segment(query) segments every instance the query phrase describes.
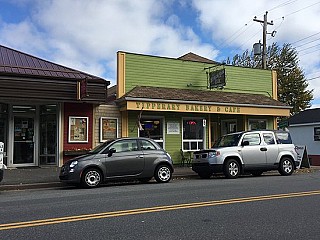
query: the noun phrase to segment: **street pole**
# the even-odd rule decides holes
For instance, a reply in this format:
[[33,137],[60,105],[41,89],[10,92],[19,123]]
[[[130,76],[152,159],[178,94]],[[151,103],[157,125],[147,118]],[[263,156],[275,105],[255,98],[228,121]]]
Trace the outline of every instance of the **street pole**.
[[264,16],[264,20],[260,20],[256,19],[256,17],[252,20],[263,24],[263,42],[262,57],[263,69],[266,69],[267,63],[266,59],[267,55],[267,46],[266,41],[267,29],[267,25],[273,25],[273,21],[269,22],[267,20],[267,16],[268,12],[266,12]]

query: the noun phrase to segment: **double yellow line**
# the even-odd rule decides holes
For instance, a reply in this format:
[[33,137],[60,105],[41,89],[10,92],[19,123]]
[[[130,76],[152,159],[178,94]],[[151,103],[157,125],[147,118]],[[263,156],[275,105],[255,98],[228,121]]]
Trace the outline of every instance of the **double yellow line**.
[[155,212],[170,211],[182,209],[187,209],[205,207],[238,203],[252,202],[257,201],[264,201],[269,200],[289,198],[309,196],[316,195],[320,195],[320,190],[313,191],[292,193],[271,195],[251,197],[240,198],[221,200],[217,200],[211,201],[180,204],[173,205],[144,208],[118,211],[90,214],[47,219],[37,220],[31,221],[19,222],[4,224],[0,224],[0,231],[21,228],[49,225],[62,223],[82,221],[88,220],[117,217],[132,215],[142,214]]

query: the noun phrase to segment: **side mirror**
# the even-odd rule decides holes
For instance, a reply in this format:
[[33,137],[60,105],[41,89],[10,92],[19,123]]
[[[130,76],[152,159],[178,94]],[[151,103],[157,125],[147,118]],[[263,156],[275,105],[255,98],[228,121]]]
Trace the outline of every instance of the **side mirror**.
[[249,146],[249,141],[243,141],[241,144],[241,146]]
[[112,149],[109,149],[108,153],[108,157],[111,157],[114,152],[115,154],[116,150],[115,148],[110,148]]

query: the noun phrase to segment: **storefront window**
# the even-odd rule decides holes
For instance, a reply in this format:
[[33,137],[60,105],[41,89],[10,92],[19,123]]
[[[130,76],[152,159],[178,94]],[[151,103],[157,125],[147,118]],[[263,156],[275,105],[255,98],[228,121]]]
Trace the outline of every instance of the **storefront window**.
[[249,130],[259,130],[266,129],[267,127],[267,122],[266,120],[256,119],[249,119]]
[[43,105],[45,106],[40,106],[40,163],[41,165],[52,164],[56,164],[57,142],[57,106],[55,105]]
[[142,118],[140,121],[143,130],[139,130],[139,136],[141,137],[145,137],[150,138],[154,140],[162,147],[164,147],[163,134],[163,119],[161,118]]
[[4,164],[8,165],[7,164],[6,152],[7,146],[7,141],[8,119],[8,105],[6,104],[1,104],[0,102],[0,142],[3,142],[4,144]]
[[193,119],[189,118],[187,119],[183,119],[183,140],[182,138],[183,144],[183,150],[186,151],[196,150],[203,149],[203,130],[204,132],[203,124],[203,120],[201,119]]
[[221,129],[222,135],[228,134],[231,133],[237,132],[237,121],[235,120],[222,120],[221,125]]

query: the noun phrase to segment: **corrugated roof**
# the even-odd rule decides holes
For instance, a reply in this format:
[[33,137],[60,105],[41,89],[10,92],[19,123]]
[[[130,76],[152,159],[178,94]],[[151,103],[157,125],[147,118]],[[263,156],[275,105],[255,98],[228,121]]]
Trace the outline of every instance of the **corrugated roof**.
[[290,108],[286,104],[266,96],[258,94],[240,93],[217,91],[206,91],[183,89],[157,87],[137,86],[127,93],[121,98],[118,100],[129,98],[138,98],[153,99],[157,99],[183,101],[194,101],[215,103],[253,105],[270,106]]
[[293,116],[288,119],[289,125],[300,124],[301,124],[320,123],[320,108],[317,108],[313,109],[308,109],[301,112]]
[[105,79],[95,76],[76,70],[57,64],[50,62],[28,54],[0,45],[0,74],[5,75],[26,76],[50,78],[59,78],[78,79],[82,79],[86,78],[89,80],[102,81],[106,81]]
[[188,61],[193,61],[205,63],[214,64],[221,64],[217,62],[203,57],[191,52],[188,53],[176,59],[178,59]]

